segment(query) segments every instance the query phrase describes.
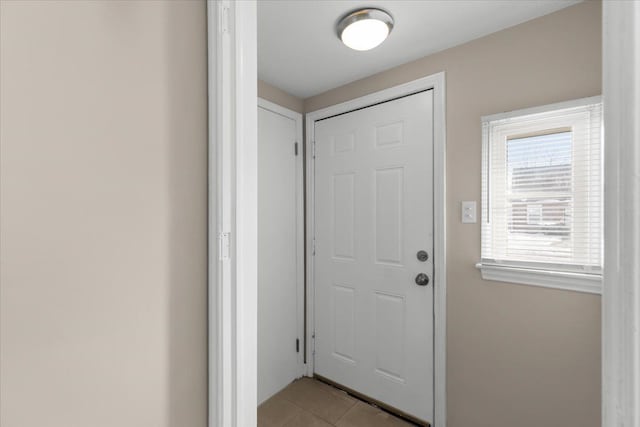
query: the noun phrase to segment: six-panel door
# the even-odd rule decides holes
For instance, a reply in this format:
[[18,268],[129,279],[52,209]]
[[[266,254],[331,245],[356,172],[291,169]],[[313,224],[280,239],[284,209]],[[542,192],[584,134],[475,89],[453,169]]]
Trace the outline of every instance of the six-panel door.
[[315,372],[333,381],[425,421],[433,421],[433,288],[431,284],[416,284],[416,277],[423,272],[430,280],[433,276],[432,256],[421,262],[418,251],[433,252],[433,102],[432,90],[420,93],[316,122],[315,205],[316,252],[315,261]]

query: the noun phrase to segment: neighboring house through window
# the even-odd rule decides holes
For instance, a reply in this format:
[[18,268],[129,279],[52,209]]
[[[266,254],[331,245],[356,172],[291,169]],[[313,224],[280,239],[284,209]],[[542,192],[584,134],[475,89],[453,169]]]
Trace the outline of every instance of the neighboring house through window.
[[603,195],[602,108],[600,96],[489,116],[482,118],[483,138],[482,214],[482,254],[479,266],[485,279],[497,280],[597,293],[601,291],[603,249]]

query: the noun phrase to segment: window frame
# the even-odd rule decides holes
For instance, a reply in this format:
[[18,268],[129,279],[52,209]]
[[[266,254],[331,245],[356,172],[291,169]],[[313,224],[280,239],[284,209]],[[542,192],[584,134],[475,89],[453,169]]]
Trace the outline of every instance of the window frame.
[[[481,248],[485,247],[487,238],[493,239],[490,243],[494,251],[493,237],[486,235],[486,229],[492,233],[501,232],[499,226],[484,227],[489,218],[491,206],[491,168],[490,161],[493,137],[498,137],[505,142],[503,149],[506,156],[507,146],[506,141],[528,133],[532,135],[557,129],[559,133],[564,128],[583,125],[580,115],[585,113],[577,112],[569,115],[565,112],[556,117],[552,116],[555,111],[603,103],[601,96],[585,98],[485,116],[481,117],[482,135],[482,201]],[[603,255],[600,256],[600,268],[561,268],[559,263],[537,261],[509,260],[507,255],[504,260],[485,258],[483,252],[480,262],[476,265],[480,270],[483,279],[591,293],[602,294],[602,271]],[[497,134],[493,133],[492,123],[509,119],[513,119],[523,116],[523,123],[502,125]],[[544,120],[544,129],[540,129],[540,124],[531,124],[525,116],[549,114]],[[603,186],[603,175],[601,175],[599,188],[602,206],[604,201]],[[604,237],[602,231],[604,220],[602,214],[599,226],[600,239],[603,243]],[[600,164],[603,164],[604,153],[601,138]],[[577,168],[587,168],[588,164],[577,164]],[[602,136],[602,124],[600,128]]]

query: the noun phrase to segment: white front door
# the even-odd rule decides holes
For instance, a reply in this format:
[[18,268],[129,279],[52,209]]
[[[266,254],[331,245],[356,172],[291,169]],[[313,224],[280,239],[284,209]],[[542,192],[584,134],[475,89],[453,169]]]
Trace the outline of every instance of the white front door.
[[302,324],[298,304],[302,273],[301,256],[302,246],[299,220],[301,199],[299,188],[302,184],[297,173],[297,167],[301,167],[301,156],[296,156],[295,143],[297,139],[296,121],[261,106],[258,110],[258,292],[258,404],[262,402],[285,387],[301,374],[301,355],[295,341],[302,338],[301,332]]
[[[315,122],[315,212],[316,248],[314,277],[315,289],[315,373],[414,417],[429,422],[433,421],[433,100],[432,91],[427,91]],[[430,279],[430,284],[417,285],[415,278],[422,273]],[[428,260],[417,259],[419,250],[428,253]]]

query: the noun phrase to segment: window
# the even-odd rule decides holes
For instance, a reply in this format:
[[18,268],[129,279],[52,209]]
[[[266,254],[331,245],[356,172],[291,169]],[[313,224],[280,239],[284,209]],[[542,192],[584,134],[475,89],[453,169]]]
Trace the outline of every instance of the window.
[[485,279],[505,281],[597,293],[601,291],[603,248],[603,196],[602,109],[600,97],[595,97],[491,116],[482,118],[483,138],[482,214],[482,254],[479,266]]

